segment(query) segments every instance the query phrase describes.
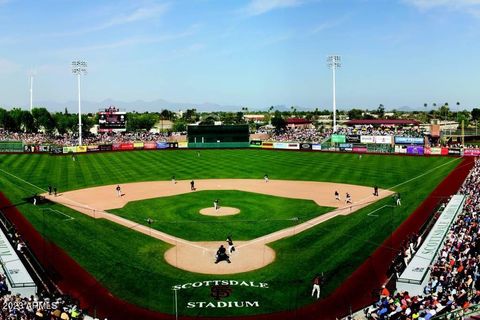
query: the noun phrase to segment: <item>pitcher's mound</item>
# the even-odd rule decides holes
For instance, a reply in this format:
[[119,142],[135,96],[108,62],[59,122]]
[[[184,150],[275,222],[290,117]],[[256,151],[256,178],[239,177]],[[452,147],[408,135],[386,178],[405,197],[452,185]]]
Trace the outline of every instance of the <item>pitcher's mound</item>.
[[222,207],[224,206],[220,207],[216,210],[212,207],[200,209],[200,213],[204,215],[215,216],[223,216],[239,214],[240,210],[236,208],[230,207]]

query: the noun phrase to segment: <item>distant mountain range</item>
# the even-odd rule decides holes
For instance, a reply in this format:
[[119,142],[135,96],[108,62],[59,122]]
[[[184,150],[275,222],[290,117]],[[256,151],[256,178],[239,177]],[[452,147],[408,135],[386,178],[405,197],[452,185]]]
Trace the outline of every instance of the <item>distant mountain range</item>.
[[[193,103],[185,103],[173,102],[162,99],[158,99],[151,101],[137,100],[129,102],[111,99],[107,99],[99,102],[82,100],[82,113],[93,113],[110,106],[114,106],[128,112],[146,112],[159,112],[165,109],[172,111],[191,109],[195,108],[199,112],[204,112],[223,111],[230,112],[243,111],[242,106],[228,105],[223,105],[215,103],[206,102],[197,104]],[[38,101],[33,104],[37,107],[44,107],[51,111],[64,111],[66,107],[69,112],[76,113],[78,108],[78,101],[66,101],[68,102],[44,101]],[[405,112],[411,112],[415,110],[420,110],[405,106],[390,108],[385,111],[390,111],[394,109]],[[292,109],[284,105],[275,105],[274,110],[285,111],[289,111]],[[249,111],[267,111],[269,106],[262,108],[247,107]],[[295,106],[297,111],[313,111],[315,107],[308,108]],[[361,107],[338,107],[338,110],[349,110],[353,108],[366,109]],[[324,107],[318,107],[319,110],[330,109],[331,105]],[[375,108],[367,109],[374,110]],[[429,111],[430,109],[423,111]]]
[[[221,111],[241,111],[242,107],[238,106],[227,106],[208,102],[199,104],[171,102],[163,99],[159,99],[151,101],[137,100],[128,102],[110,99],[108,99],[98,102],[83,100],[81,101],[82,113],[93,113],[110,106],[114,106],[128,112],[143,112],[147,111],[152,112],[159,112],[165,109],[172,111],[191,109],[195,108],[198,112]],[[60,103],[53,101],[38,101],[33,105],[40,107],[44,107],[51,111],[64,111],[66,107],[69,112],[74,113],[78,110],[78,101],[69,101]]]

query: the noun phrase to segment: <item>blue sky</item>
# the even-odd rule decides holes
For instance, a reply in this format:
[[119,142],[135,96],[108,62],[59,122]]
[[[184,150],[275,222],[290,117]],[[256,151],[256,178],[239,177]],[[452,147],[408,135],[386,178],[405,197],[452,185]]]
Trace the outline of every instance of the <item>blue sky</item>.
[[264,109],[271,105],[299,106],[305,108],[331,108],[331,72],[326,65],[326,56],[333,53],[342,55],[342,67],[337,74],[337,105],[346,108],[356,107],[375,108],[382,103],[389,109],[404,106],[423,109],[423,103],[449,103],[452,108],[458,100],[467,109],[480,106],[480,0],[180,0],[174,1],[134,0],[97,1],[83,0],[0,0],[0,105],[7,107],[29,105],[29,73],[35,73],[34,101],[51,101],[62,102],[76,99],[76,81],[70,70],[71,60],[82,59],[88,61],[88,74],[82,80],[82,99],[99,102],[108,98],[124,101],[165,99],[169,101],[197,103],[211,102],[226,105],[246,106],[252,109]]

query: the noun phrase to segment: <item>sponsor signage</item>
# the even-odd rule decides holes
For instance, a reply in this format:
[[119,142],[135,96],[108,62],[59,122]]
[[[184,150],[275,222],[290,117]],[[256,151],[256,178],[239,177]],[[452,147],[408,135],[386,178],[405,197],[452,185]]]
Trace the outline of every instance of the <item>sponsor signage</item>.
[[[255,300],[251,300],[235,301],[232,297],[237,289],[245,289],[266,290],[270,289],[268,283],[257,282],[253,281],[229,280],[209,280],[203,281],[193,282],[175,285],[171,289],[175,291],[188,290],[193,290],[206,287],[211,289],[209,295],[205,297],[204,301],[187,301],[185,307],[189,309],[196,308],[256,308],[260,308],[260,302]],[[229,298],[228,301],[221,301],[226,298]],[[253,298],[250,294],[248,297]]]
[[312,150],[318,150],[316,151],[322,150],[321,145],[319,144],[312,144]]
[[374,143],[381,144],[392,144],[392,136],[374,136]]
[[342,143],[344,144],[339,144],[339,147],[340,151],[352,151],[353,145],[354,144],[348,143]]
[[435,155],[439,155],[443,154],[440,152],[442,151],[441,148],[437,147],[431,147],[430,150],[430,154]]
[[144,143],[142,142],[134,142],[133,145],[134,149],[143,149],[144,147]]
[[156,148],[159,149],[167,149],[168,147],[168,143],[166,142],[157,142],[156,144]]
[[109,151],[113,150],[113,145],[109,144],[105,144],[107,145],[99,145],[99,150],[102,151]]
[[442,147],[441,150],[441,155],[448,155],[449,153],[449,149],[445,147]]
[[116,151],[114,150],[120,150],[121,144],[117,143],[113,143],[115,144],[112,144],[112,150]]
[[156,149],[156,143],[154,142],[145,142],[144,145],[144,149],[148,150],[152,149]]
[[263,142],[262,144],[262,148],[273,148],[273,143],[271,142]]
[[466,148],[468,149],[464,149],[464,156],[480,156],[480,149],[476,149]]
[[251,140],[250,143],[250,147],[257,148],[263,147],[262,146],[262,141],[260,140]]
[[424,143],[424,138],[410,137],[403,137],[395,136],[394,140],[395,142],[395,144],[408,144],[419,145],[423,145]]
[[448,151],[448,155],[461,155],[461,149],[457,148],[449,148]]
[[424,148],[421,146],[408,146],[407,149],[407,154],[411,154],[422,155],[424,154]]
[[301,143],[300,145],[300,149],[303,150],[311,150],[312,148],[312,144],[308,143]]
[[346,142],[351,143],[360,143],[360,136],[358,135],[349,135],[347,136],[346,137]]
[[87,147],[87,152],[93,152],[100,151],[100,149],[98,145],[90,145],[88,146]]
[[331,142],[336,143],[345,143],[346,141],[346,136],[344,135],[339,135],[333,134],[331,137]]
[[299,148],[299,144],[297,143],[280,143],[277,142],[273,143],[273,148],[276,149],[283,149],[298,150]]
[[360,142],[364,144],[367,144],[374,143],[374,137],[372,136],[366,136],[362,135],[360,138]]
[[83,153],[87,152],[87,146],[77,146],[76,148],[76,152],[81,153]]
[[353,152],[362,153],[366,153],[367,151],[367,147],[365,146],[354,146],[352,149]]
[[50,153],[55,154],[59,154],[63,153],[63,148],[59,146],[51,146],[50,149]]
[[433,227],[426,237],[425,240],[397,281],[397,290],[402,291],[407,291],[413,295],[423,294],[423,290],[429,277],[431,265],[438,254],[444,242],[446,236],[451,226],[459,212],[461,212],[464,202],[465,196],[461,195],[454,195],[445,208]]
[[68,147],[63,147],[63,153],[71,153],[76,152],[76,148],[78,147],[72,146]]
[[168,148],[179,148],[179,143],[177,142],[168,142],[167,145],[168,143]]
[[133,150],[134,148],[134,144],[132,143],[123,143],[121,144],[120,145],[120,150]]
[[41,152],[49,152],[50,150],[50,146],[48,145],[41,145],[38,147],[38,151]]
[[188,142],[186,141],[180,141],[182,142],[178,142],[178,148],[188,148]]

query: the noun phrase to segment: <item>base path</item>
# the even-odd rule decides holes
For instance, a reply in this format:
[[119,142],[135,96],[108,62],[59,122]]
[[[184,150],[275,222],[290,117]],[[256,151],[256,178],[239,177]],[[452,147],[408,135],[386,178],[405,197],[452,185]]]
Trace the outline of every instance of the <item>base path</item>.
[[[335,210],[300,224],[249,241],[235,242],[236,250],[231,256],[231,265],[224,261],[214,265],[216,249],[222,244],[227,247],[225,241],[211,242],[192,242],[162,232],[106,212],[106,210],[121,208],[131,201],[135,201],[182,194],[192,192],[189,181],[178,181],[174,184],[170,181],[140,182],[120,185],[121,189],[121,197],[116,190],[116,185],[112,185],[89,188],[62,193],[57,196],[42,194],[48,199],[66,206],[97,219],[101,218],[106,219],[173,245],[165,254],[166,261],[175,267],[196,273],[215,274],[232,274],[259,269],[275,261],[275,251],[266,245],[283,238],[295,235],[339,215],[347,215],[392,194],[391,191],[379,189],[379,196],[373,196],[373,187],[368,187],[335,183],[303,181],[271,180],[267,183],[262,179],[213,179],[209,180],[195,180],[196,191],[207,190],[235,190],[258,193],[289,198],[312,200],[321,206],[335,207]],[[345,196],[347,192],[351,195],[352,204],[345,204]],[[336,200],[334,196],[335,191],[339,192],[341,200]]]

